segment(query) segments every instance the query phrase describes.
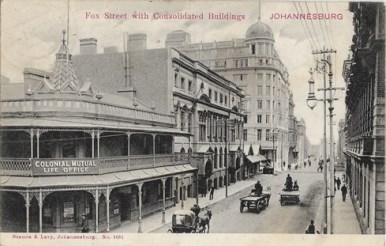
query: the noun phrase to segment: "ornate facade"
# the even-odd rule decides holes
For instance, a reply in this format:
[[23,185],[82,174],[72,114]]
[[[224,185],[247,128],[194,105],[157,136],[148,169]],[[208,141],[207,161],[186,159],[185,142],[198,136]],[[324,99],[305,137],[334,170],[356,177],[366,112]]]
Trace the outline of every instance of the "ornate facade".
[[176,129],[175,117],[171,114],[161,113],[147,107],[131,95],[124,96],[107,92],[101,89],[95,90],[91,80],[79,80],[72,64],[72,56],[68,52],[64,38],[56,57],[55,70],[51,73],[28,68],[24,72],[24,83],[16,84],[2,84],[0,105],[2,110],[0,135],[1,145],[0,172],[1,192],[1,231],[22,232],[80,232],[81,218],[83,213],[89,218],[92,232],[107,231],[127,220],[139,222],[139,232],[141,228],[141,218],[156,211],[161,211],[175,204],[185,190],[193,190],[193,179],[198,169],[191,166],[188,153],[175,152],[175,138],[185,138],[189,140],[189,133]]
[[[281,60],[274,46],[274,37],[271,28],[259,20],[247,29],[245,38],[226,41],[190,44],[190,34],[183,31],[175,31],[168,34],[165,42],[167,47],[174,47],[193,59],[198,60],[220,75],[232,81],[245,91],[245,99],[243,111],[244,115],[244,140],[246,148],[245,155],[248,155],[248,146],[259,149],[255,155],[264,155],[266,158],[253,158],[253,161],[268,159],[275,164],[275,170],[280,170],[289,164],[289,156],[294,154],[290,153],[289,132],[290,117],[289,112],[291,92],[287,69]],[[294,150],[293,143],[290,149]]]
[[385,3],[374,3],[354,2],[349,4],[349,9],[354,15],[353,19],[354,31],[353,42],[351,46],[352,58],[344,62],[343,73],[347,86],[346,101],[346,149],[345,153],[346,161],[346,171],[352,199],[363,233],[376,234],[385,234],[385,126],[384,122],[385,112],[385,13]]

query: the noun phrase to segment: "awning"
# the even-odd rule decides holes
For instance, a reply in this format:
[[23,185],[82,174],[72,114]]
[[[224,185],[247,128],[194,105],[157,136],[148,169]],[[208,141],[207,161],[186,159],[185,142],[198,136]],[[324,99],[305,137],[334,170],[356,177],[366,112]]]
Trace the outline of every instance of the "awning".
[[244,150],[243,150],[245,155],[249,155],[249,151],[251,146],[247,144],[244,145]]
[[212,148],[208,145],[204,145],[202,146],[198,149],[197,153],[202,153],[213,152]]
[[62,176],[47,176],[33,177],[11,176],[0,176],[0,187],[26,188],[30,189],[39,188],[54,188],[52,187],[60,188],[94,186],[103,186],[107,185],[112,186],[122,184],[128,184],[141,181],[151,180],[167,176],[198,170],[190,165],[176,165],[174,166],[170,166],[138,170],[112,173],[100,175],[84,175]]
[[174,134],[181,135],[191,135],[190,133],[179,130],[174,128],[150,127],[144,124],[143,125],[125,122],[101,121],[97,121],[83,118],[75,119],[70,118],[64,122],[63,118],[57,118],[53,117],[51,118],[2,118],[0,125],[2,127],[10,127],[29,128],[33,127],[40,128],[71,128],[80,129],[84,128],[91,129],[97,129],[128,130],[142,132],[158,132]]
[[266,160],[265,156],[259,155],[258,156],[252,155],[248,155],[250,156],[246,156],[246,157],[250,162],[255,163],[259,162],[264,161]]
[[229,151],[236,152],[239,148],[239,146],[237,145],[231,145]]
[[260,145],[254,144],[255,145],[251,145],[253,151],[253,155],[257,156],[258,155],[260,154]]

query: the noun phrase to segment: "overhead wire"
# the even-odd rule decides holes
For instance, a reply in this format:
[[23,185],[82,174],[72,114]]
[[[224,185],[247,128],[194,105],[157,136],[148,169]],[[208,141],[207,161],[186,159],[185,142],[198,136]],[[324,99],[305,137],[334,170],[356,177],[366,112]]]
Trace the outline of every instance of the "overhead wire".
[[[319,50],[321,47],[319,40],[318,33],[316,31],[314,23],[312,19],[311,20],[311,25],[315,35],[316,40],[318,44]],[[304,2],[308,12],[308,14],[311,14],[309,9],[308,6],[307,2]],[[300,3],[299,4],[299,5],[302,10]]]
[[[303,21],[306,23],[305,21],[306,20],[301,20],[301,22],[303,29],[306,34],[306,35],[309,39],[309,40],[311,47],[312,50],[316,50],[316,46],[313,39],[312,38],[311,34],[309,32],[308,27],[306,30],[305,23],[304,25]],[[300,14],[300,13],[296,5],[296,2],[293,2],[293,3],[298,14]]]
[[[330,29],[329,28],[330,31],[332,43],[334,43],[334,39],[332,30],[331,19],[329,19],[329,23]],[[330,13],[328,6],[328,4],[329,3],[325,2],[327,10],[327,13]]]
[[[329,40],[330,44],[330,48],[333,49],[334,47],[331,35],[331,31],[328,27],[327,22],[325,17],[323,20],[327,34],[327,36]],[[320,4],[322,11],[323,15],[324,14],[326,13],[323,7],[323,2],[320,3]],[[327,14],[329,14],[328,11]]]
[[[319,23],[320,28],[322,32],[324,43],[324,47],[326,47],[330,46],[328,42],[328,39],[326,39],[326,35],[322,26],[322,24],[320,20],[316,21]],[[315,10],[316,8],[316,13],[319,14],[319,10],[318,10],[316,2],[314,2]]]

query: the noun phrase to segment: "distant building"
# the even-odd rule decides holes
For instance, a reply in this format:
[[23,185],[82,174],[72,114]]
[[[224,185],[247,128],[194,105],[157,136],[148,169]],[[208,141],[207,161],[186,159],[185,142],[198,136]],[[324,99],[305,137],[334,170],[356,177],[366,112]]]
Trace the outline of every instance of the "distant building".
[[308,140],[306,134],[306,125],[304,119],[301,118],[301,119],[297,121],[297,142],[296,146],[298,150],[298,157],[296,162],[300,165],[302,165],[304,161],[308,158],[308,154],[307,150],[308,144]]
[[346,170],[345,169],[345,158],[344,154],[345,148],[345,119],[344,121],[343,119],[339,121],[338,130],[338,142],[336,148],[336,169],[342,171]]
[[[165,45],[180,50],[193,59],[201,62],[220,75],[234,82],[245,91],[244,114],[245,155],[248,155],[248,145],[257,150],[255,155],[261,154],[275,163],[275,170],[281,170],[284,164],[288,165],[289,159],[295,155],[293,142],[290,149],[289,136],[290,114],[290,107],[294,107],[290,102],[291,92],[288,72],[274,46],[274,37],[271,28],[266,24],[259,20],[247,29],[245,38],[228,41],[218,41],[207,43],[190,44],[190,34],[183,31],[175,31],[168,34]],[[293,134],[293,128],[290,133]]]
[[385,235],[385,7],[384,3],[356,2],[349,3],[349,9],[353,14],[354,35],[352,39],[353,43],[351,46],[352,58],[345,61],[343,65],[343,76],[347,84],[346,97],[346,120],[345,136],[346,148],[345,152],[347,180],[349,184],[353,204],[363,233]]

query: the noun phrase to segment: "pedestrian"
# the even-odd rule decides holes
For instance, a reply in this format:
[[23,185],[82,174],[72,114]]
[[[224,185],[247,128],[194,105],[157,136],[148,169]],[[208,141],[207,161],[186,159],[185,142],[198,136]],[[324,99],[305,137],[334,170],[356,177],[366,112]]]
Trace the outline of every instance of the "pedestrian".
[[257,183],[255,185],[255,192],[257,196],[260,196],[262,193],[263,188],[259,181],[257,181]]
[[311,160],[310,159],[308,160],[309,166],[310,168],[311,166]]
[[88,233],[89,231],[89,222],[87,218],[86,214],[82,214],[81,232],[84,233]]
[[214,186],[212,186],[210,191],[210,195],[209,200],[213,200],[214,192]]
[[315,221],[311,220],[311,223],[308,227],[306,231],[306,234],[315,234],[315,227],[314,222]]
[[340,181],[339,176],[336,181],[338,191],[339,189],[340,191],[341,179]]
[[341,186],[342,198],[342,199],[344,203],[346,198],[347,192],[347,188],[345,184],[343,184],[342,188]]

